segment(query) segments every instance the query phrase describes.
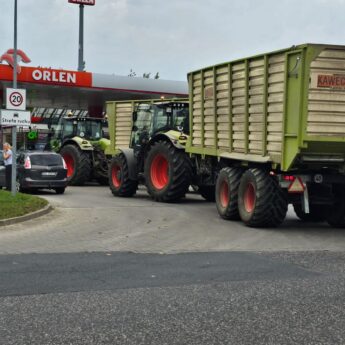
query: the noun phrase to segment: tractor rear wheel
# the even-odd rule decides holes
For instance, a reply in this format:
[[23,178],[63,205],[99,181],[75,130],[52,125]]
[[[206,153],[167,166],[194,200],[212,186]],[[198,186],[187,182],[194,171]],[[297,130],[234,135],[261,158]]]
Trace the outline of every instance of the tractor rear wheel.
[[113,157],[110,164],[109,171],[109,185],[112,192],[114,196],[125,197],[129,197],[133,196],[136,192],[138,187],[138,180],[131,180],[129,177],[129,169],[128,164],[126,158],[122,153]]
[[91,164],[89,156],[86,152],[82,151],[74,145],[70,144],[63,147],[60,151],[60,153],[65,161],[67,168],[67,179],[69,185],[82,185],[90,179],[91,171]]
[[242,169],[226,167],[221,170],[218,176],[216,184],[216,204],[218,212],[221,217],[225,219],[232,220],[239,220],[240,218],[238,210],[238,190],[242,173]]
[[242,220],[247,226],[254,227],[275,227],[282,223],[286,216],[288,203],[286,193],[281,188],[276,180],[265,171],[260,169],[255,168],[247,170],[242,176],[239,187],[238,198],[238,207],[240,216]]
[[154,200],[162,202],[175,202],[184,197],[187,192],[191,182],[192,170],[190,159],[184,151],[174,147],[171,142],[165,141],[159,141],[154,143],[148,153],[145,163],[144,172],[145,180],[148,192]]

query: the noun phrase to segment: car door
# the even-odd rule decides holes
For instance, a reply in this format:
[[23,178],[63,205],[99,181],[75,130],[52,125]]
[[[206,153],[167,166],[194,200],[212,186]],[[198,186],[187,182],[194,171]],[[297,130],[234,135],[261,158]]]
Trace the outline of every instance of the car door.
[[4,151],[0,150],[0,188],[5,186],[6,185],[5,174],[5,168],[3,156],[3,152]]

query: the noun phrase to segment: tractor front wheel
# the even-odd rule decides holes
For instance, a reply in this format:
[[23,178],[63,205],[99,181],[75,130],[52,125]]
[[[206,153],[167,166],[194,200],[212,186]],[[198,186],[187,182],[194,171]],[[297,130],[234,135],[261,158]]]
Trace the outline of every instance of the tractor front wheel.
[[69,144],[63,147],[60,151],[60,153],[64,160],[67,166],[67,179],[69,185],[82,185],[90,179],[91,171],[91,164],[89,156],[86,152],[80,150],[77,146]]
[[126,158],[122,153],[118,155],[114,156],[110,164],[109,171],[109,185],[112,192],[114,196],[125,197],[131,197],[136,193],[138,185],[138,180],[131,180],[129,177],[129,169],[128,164]]
[[159,141],[154,143],[148,153],[145,163],[144,172],[145,180],[148,192],[154,200],[162,202],[175,202],[185,196],[191,183],[192,169],[190,160],[187,154],[183,151],[174,147],[171,142],[165,141]]

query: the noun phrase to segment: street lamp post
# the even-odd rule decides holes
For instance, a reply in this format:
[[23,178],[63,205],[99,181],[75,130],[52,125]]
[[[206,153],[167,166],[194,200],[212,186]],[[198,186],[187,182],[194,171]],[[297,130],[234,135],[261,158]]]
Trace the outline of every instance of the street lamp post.
[[84,71],[85,67],[84,54],[84,6],[86,5],[90,6],[94,6],[96,1],[97,0],[68,0],[69,3],[78,4],[79,4],[79,36],[78,57],[78,71]]
[[84,49],[84,6],[85,5],[81,4],[79,6],[79,47],[78,66],[78,71],[84,71],[85,64],[84,61],[83,53]]
[[[17,135],[16,126],[12,126],[12,162],[11,189],[12,197],[16,195],[16,156],[17,144],[16,146],[17,139]],[[14,55],[13,76],[13,89],[17,89],[17,0],[14,0],[14,52],[13,57]]]

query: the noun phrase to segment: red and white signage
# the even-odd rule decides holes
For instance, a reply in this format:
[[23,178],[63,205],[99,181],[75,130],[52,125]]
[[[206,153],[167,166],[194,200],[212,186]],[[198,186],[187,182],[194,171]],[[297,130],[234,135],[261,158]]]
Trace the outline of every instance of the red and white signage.
[[61,83],[72,84],[76,84],[77,80],[77,77],[76,72],[72,72],[57,70],[45,69],[47,70],[38,69],[36,69],[32,71],[32,78],[36,81],[52,82]]
[[69,3],[71,3],[83,5],[89,5],[94,6],[95,4],[95,0],[68,0]]
[[288,188],[288,192],[291,193],[303,193],[305,189],[304,183],[300,177],[296,177],[291,183]]
[[13,110],[26,110],[26,90],[24,89],[19,89],[7,88],[6,91],[6,109]]
[[317,82],[317,87],[322,88],[342,89],[344,89],[345,87],[345,75],[318,75]]
[[[22,66],[22,72],[18,76],[18,82],[29,83],[42,84],[59,85],[66,86],[87,87],[92,87],[92,73],[86,72],[72,71],[38,67],[26,67]],[[9,66],[0,64],[0,75],[2,80],[6,80],[11,81],[13,78],[13,69]]]

